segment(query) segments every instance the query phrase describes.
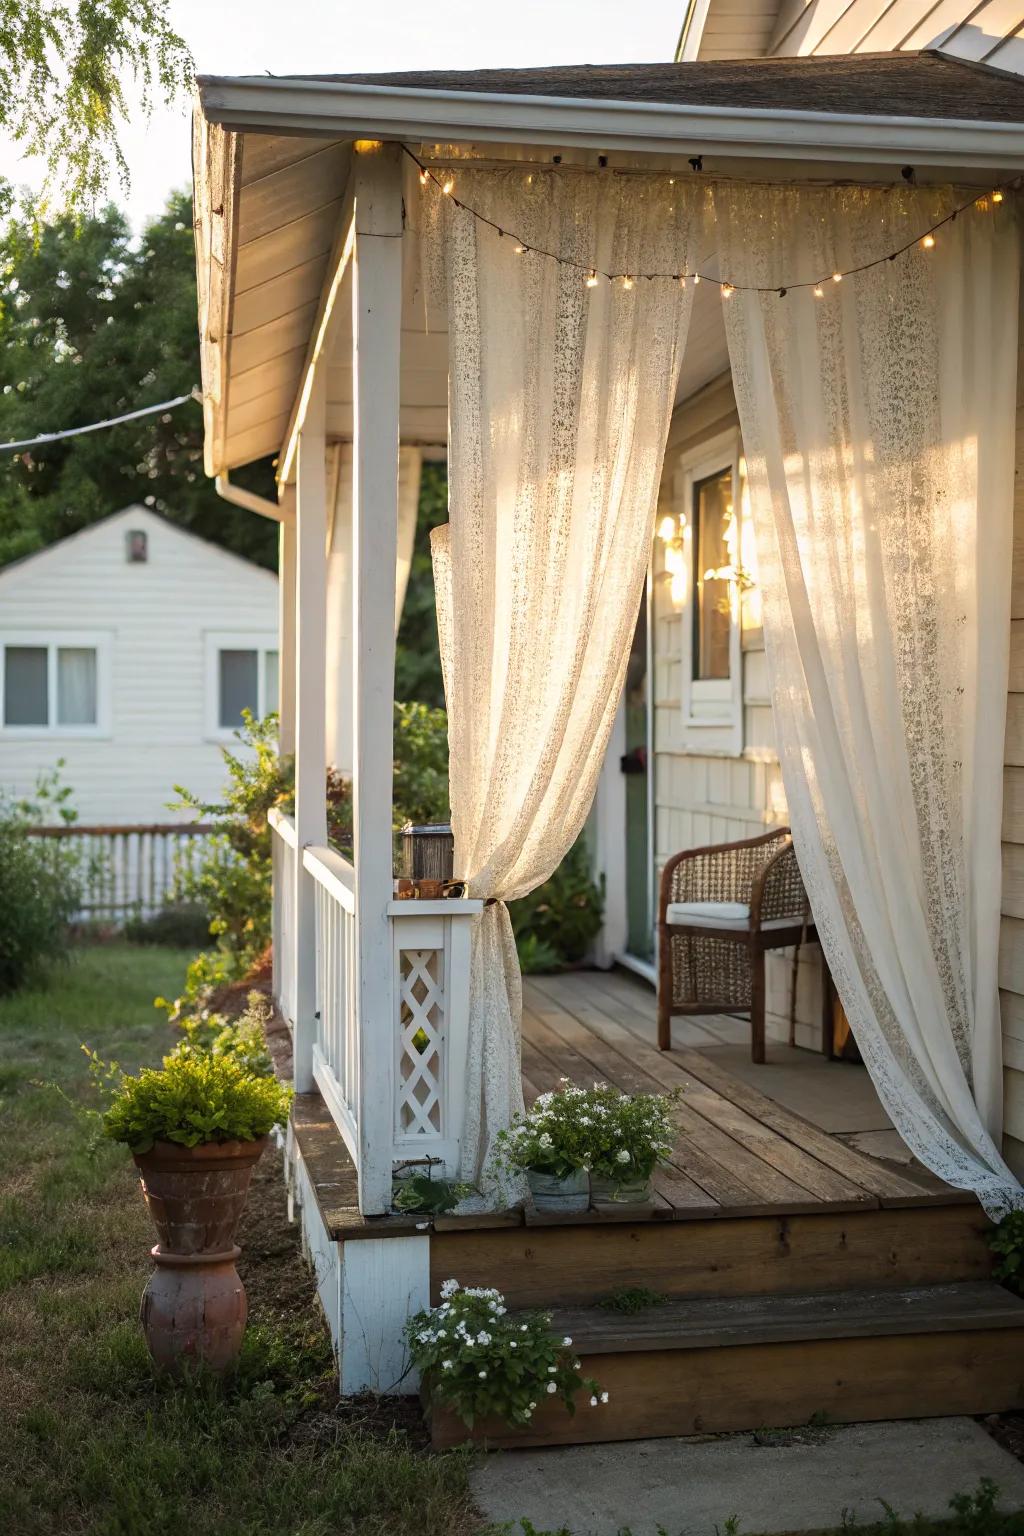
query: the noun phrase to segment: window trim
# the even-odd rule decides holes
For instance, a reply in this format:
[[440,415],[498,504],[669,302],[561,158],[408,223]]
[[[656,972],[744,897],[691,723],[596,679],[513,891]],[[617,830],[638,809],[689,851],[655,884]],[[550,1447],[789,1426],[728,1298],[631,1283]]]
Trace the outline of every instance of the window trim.
[[205,657],[205,734],[208,739],[222,743],[233,741],[240,726],[225,727],[220,724],[220,679],[219,656],[222,650],[256,651],[257,655],[258,717],[263,718],[267,712],[267,653],[276,652],[280,661],[279,637],[275,631],[206,631],[204,635]]
[[[109,738],[112,732],[111,709],[111,653],[112,635],[109,631],[0,630],[0,737],[17,740],[94,739]],[[48,724],[7,725],[5,718],[6,652],[8,648],[45,648],[47,652],[47,684]],[[58,652],[62,649],[93,649],[96,654],[96,723],[87,725],[59,724],[56,718],[58,691]]]
[[731,472],[733,499],[742,544],[743,511],[739,465],[742,451],[739,430],[734,428],[716,436],[681,457],[678,467],[676,512],[685,514],[689,548],[687,553],[688,571],[686,597],[681,611],[682,669],[682,726],[688,732],[714,729],[731,737],[730,752],[738,757],[743,751],[743,699],[742,616],[738,611],[730,619],[729,652],[729,678],[706,680],[693,678],[697,599],[696,585],[693,574],[694,490],[700,483],[725,472]]

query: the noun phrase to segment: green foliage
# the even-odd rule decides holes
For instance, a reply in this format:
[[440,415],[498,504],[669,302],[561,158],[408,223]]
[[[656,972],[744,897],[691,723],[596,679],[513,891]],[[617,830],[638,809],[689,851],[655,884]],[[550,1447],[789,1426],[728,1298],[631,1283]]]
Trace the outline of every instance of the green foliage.
[[246,751],[222,751],[228,778],[221,802],[203,802],[181,786],[174,786],[180,798],[174,807],[191,810],[199,819],[212,819],[223,829],[205,841],[202,860],[193,870],[182,870],[178,896],[210,913],[209,931],[216,941],[213,948],[201,953],[189,968],[184,995],[185,1004],[193,1006],[210,986],[243,978],[270,942],[272,873],[271,834],[266,814],[273,806],[290,807],[293,793],[293,764],[291,758],[277,755],[277,715],[258,721],[246,710],[242,729],[234,733]]
[[274,1075],[273,1061],[267,1048],[265,1031],[273,1012],[262,993],[254,990],[249,995],[246,1008],[235,1021],[220,1014],[204,1014],[183,1019],[180,1025],[182,1037],[171,1056],[205,1054],[220,1058],[230,1058],[246,1072],[256,1076],[270,1077]]
[[198,949],[209,939],[209,913],[197,903],[172,900],[148,917],[134,916],[125,921],[122,927],[122,935],[127,942],[134,944]]
[[510,904],[509,910],[521,961],[525,952],[527,963],[533,971],[558,968],[556,964],[542,965],[543,957],[553,955],[561,965],[580,963],[600,930],[603,917],[603,896],[591,877],[589,857],[585,839],[580,837],[550,878],[527,896]]
[[465,1198],[473,1192],[473,1186],[467,1183],[450,1182],[442,1179],[432,1180],[428,1175],[418,1174],[409,1177],[394,1179],[392,1204],[395,1209],[411,1213],[445,1214],[453,1210]]
[[394,826],[399,829],[407,820],[417,823],[443,822],[449,817],[447,716],[444,710],[419,703],[396,703],[394,710],[394,777],[393,786]]
[[124,1075],[102,1120],[105,1137],[126,1144],[134,1154],[148,1152],[156,1141],[169,1141],[188,1147],[215,1142],[258,1139],[287,1118],[291,1091],[272,1077],[258,1076],[245,1070],[231,1054],[214,1054],[206,1049],[180,1049],[165,1057],[162,1069],[145,1068],[136,1076]]
[[563,957],[554,946],[531,932],[524,932],[517,937],[516,944],[520,967],[523,974],[548,974],[560,969]]
[[1024,1210],[1016,1210],[1003,1217],[989,1237],[989,1246],[998,1259],[993,1272],[993,1277],[1018,1294],[1024,1295]]
[[4,5],[0,41],[0,126],[26,154],[42,156],[47,164],[49,190],[59,186],[68,207],[79,209],[101,197],[114,171],[126,183],[127,168],[117,135],[129,110],[124,81],[132,77],[148,113],[155,98],[170,102],[190,89],[194,64],[186,44],[170,25],[168,0],[21,0]]
[[572,1414],[577,1393],[585,1389],[594,1408],[609,1398],[592,1379],[581,1377],[570,1336],[558,1341],[551,1331],[551,1314],[537,1312],[510,1318],[499,1290],[476,1288],[461,1289],[454,1279],[441,1285],[442,1303],[437,1309],[418,1312],[405,1326],[413,1362],[435,1400],[451,1408],[469,1428],[479,1419],[495,1414],[511,1425],[526,1426],[544,1397],[557,1395]]
[[[0,231],[0,440],[22,440],[47,429],[83,425],[185,394],[198,384],[200,373],[191,195],[177,192],[136,241],[121,211],[107,206],[76,223],[67,217],[37,228],[34,209],[11,215]],[[140,502],[193,532],[276,570],[277,530],[271,523],[221,501],[203,470],[203,425],[200,404],[188,401],[172,411],[7,456],[0,463],[0,565],[44,547],[133,502]],[[238,472],[239,484],[273,495],[273,476],[268,462]]]
[[430,707],[443,709],[445,701],[438,646],[433,576],[429,542],[431,529],[447,521],[447,466],[441,463],[425,463],[422,471],[417,524],[411,568],[397,641],[395,671],[395,693],[398,698],[418,700]]
[[70,923],[81,902],[87,864],[80,850],[68,839],[31,837],[28,828],[52,823],[54,817],[64,825],[71,826],[77,817],[69,802],[69,789],[60,781],[60,765],[39,777],[33,797],[13,802],[0,797],[0,994],[16,991],[43,963],[63,958],[67,950]]
[[663,1293],[643,1287],[620,1287],[598,1302],[602,1308],[626,1315],[634,1315],[665,1304],[669,1298]]
[[627,1095],[605,1084],[587,1090],[567,1082],[560,1090],[541,1094],[525,1114],[515,1117],[509,1127],[500,1131],[495,1139],[494,1167],[498,1173],[532,1170],[561,1178],[583,1168],[618,1181],[648,1178],[661,1157],[669,1151],[673,1139],[668,1107],[677,1094],[667,1096],[644,1094]]

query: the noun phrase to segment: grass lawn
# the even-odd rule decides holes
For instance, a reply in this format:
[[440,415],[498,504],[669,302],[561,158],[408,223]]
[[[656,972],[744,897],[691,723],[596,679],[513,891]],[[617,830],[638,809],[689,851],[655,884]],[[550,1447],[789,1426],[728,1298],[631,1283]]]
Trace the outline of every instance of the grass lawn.
[[159,1060],[172,1037],[152,998],[178,994],[189,953],[115,945],[80,949],[46,986],[0,1000],[0,1525],[4,1536],[278,1536],[466,1536],[480,1527],[468,1501],[466,1457],[427,1455],[414,1413],[397,1426],[365,1404],[339,1403],[334,1390],[329,1343],[293,1228],[288,1227],[277,1158],[264,1157],[241,1231],[250,1320],[241,1370],[232,1388],[164,1386],[154,1379],[137,1319],[154,1236],[126,1150],[108,1145],[90,1151],[91,1132],[53,1084],[73,1099],[90,1095],[82,1041],[129,1067]]

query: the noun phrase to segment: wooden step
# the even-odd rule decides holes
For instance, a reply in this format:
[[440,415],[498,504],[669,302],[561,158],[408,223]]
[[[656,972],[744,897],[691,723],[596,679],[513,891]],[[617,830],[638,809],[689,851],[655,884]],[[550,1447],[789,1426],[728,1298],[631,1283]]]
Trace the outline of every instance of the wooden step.
[[431,1293],[436,1305],[443,1280],[454,1277],[463,1285],[496,1285],[513,1307],[588,1305],[621,1288],[648,1287],[674,1298],[782,1295],[837,1289],[936,1285],[988,1279],[993,1262],[986,1238],[992,1226],[976,1202],[900,1209],[877,1208],[848,1212],[820,1211],[789,1215],[720,1217],[685,1221],[604,1222],[599,1225],[542,1225],[480,1229],[434,1227],[430,1245]]
[[553,1328],[572,1337],[585,1373],[610,1393],[610,1404],[594,1409],[584,1402],[572,1416],[558,1402],[542,1402],[528,1431],[512,1431],[498,1421],[478,1424],[470,1436],[457,1418],[444,1409],[431,1412],[432,1441],[439,1448],[472,1439],[501,1447],[568,1444],[802,1425],[811,1421],[836,1422],[998,1412],[1024,1408],[1024,1301],[992,1283],[964,1283],[924,1287],[675,1301],[630,1317],[597,1307],[555,1310]]

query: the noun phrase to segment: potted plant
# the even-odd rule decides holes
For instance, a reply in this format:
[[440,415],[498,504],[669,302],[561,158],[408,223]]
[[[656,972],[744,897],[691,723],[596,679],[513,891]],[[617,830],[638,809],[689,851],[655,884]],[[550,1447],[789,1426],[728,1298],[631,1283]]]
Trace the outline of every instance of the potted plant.
[[104,1136],[129,1146],[141,1176],[142,1190],[160,1240],[152,1250],[156,1268],[143,1295],[142,1320],[151,1354],[159,1366],[175,1371],[200,1360],[215,1371],[224,1371],[238,1356],[248,1308],[235,1264],[241,1250],[233,1242],[252,1174],[272,1128],[287,1118],[291,1092],[273,1077],[248,1070],[234,1055],[181,1044],[158,1069],[145,1069],[136,1076],[120,1075],[102,1122]]
[[503,1426],[516,1431],[528,1431],[536,1414],[557,1403],[573,1414],[577,1394],[584,1392],[592,1408],[608,1402],[608,1394],[593,1380],[580,1375],[580,1361],[573,1353],[571,1336],[557,1337],[552,1331],[550,1314],[539,1312],[510,1315],[502,1295],[497,1289],[463,1288],[451,1278],[441,1285],[441,1304],[436,1309],[419,1312],[407,1321],[406,1334],[413,1366],[420,1372],[422,1393],[432,1420],[432,1437],[436,1446],[455,1443],[476,1427],[479,1435],[501,1435]]
[[606,1205],[643,1205],[650,1202],[652,1176],[655,1168],[671,1149],[674,1139],[669,1107],[678,1096],[678,1090],[669,1095],[641,1093],[625,1094],[605,1087],[594,1092],[599,1096],[594,1108],[594,1143],[591,1155],[591,1182],[593,1203],[597,1210]]
[[525,1114],[515,1117],[509,1127],[499,1132],[495,1140],[494,1164],[497,1177],[525,1175],[537,1210],[566,1214],[587,1210],[590,1199],[590,1170],[594,1144],[594,1101],[600,1090],[584,1090],[565,1081],[559,1090],[541,1094]]

